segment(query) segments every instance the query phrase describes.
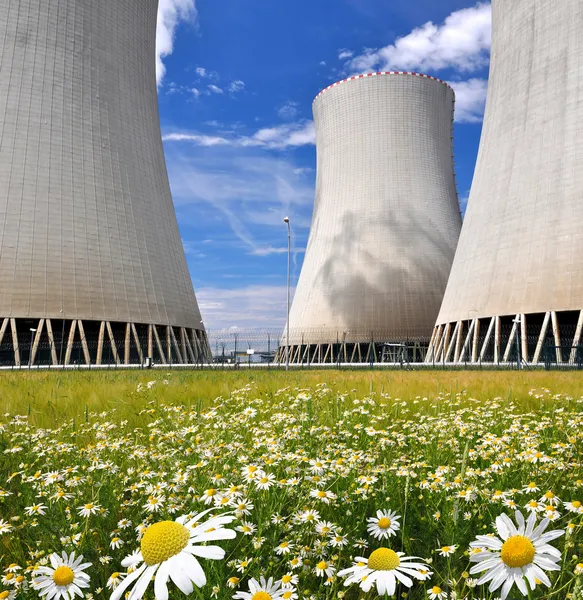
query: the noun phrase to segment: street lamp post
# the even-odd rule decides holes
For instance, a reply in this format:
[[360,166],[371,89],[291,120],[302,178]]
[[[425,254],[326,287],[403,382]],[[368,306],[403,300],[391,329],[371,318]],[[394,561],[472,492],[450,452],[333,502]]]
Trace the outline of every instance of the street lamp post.
[[520,315],[517,315],[513,321],[516,327],[515,330],[515,336],[517,352],[517,369],[520,370],[522,366],[521,348],[520,344],[521,332],[520,327],[521,329],[521,320]]
[[291,234],[290,219],[286,216],[283,221],[287,224],[288,234],[288,249],[287,272],[287,311],[286,334],[286,370],[289,370],[290,356],[289,357],[290,351],[289,329],[290,325],[289,321],[290,311],[290,282],[291,260]]

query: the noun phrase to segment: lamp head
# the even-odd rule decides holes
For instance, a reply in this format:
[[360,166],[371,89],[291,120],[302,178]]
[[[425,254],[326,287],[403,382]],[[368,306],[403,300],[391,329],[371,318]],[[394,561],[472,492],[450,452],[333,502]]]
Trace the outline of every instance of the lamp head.
[[283,221],[286,223],[289,223],[290,221],[290,220],[288,216],[284,217]]

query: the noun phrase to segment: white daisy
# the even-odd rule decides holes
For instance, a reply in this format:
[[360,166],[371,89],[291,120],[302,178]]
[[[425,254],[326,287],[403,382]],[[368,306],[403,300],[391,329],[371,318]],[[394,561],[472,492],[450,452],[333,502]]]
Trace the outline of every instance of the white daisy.
[[382,547],[371,553],[370,558],[356,557],[353,567],[341,571],[337,574],[342,577],[347,577],[344,584],[346,586],[357,583],[366,594],[376,585],[378,594],[391,596],[395,594],[398,581],[407,587],[412,587],[413,583],[412,577],[421,581],[430,577],[432,573],[423,562],[412,562],[423,560],[416,557],[407,557],[401,552],[396,552],[390,549]]
[[315,489],[310,491],[310,496],[319,500],[326,504],[330,504],[331,501],[336,499],[337,496],[333,492],[326,490]]
[[314,569],[315,574],[320,577],[327,577],[329,578],[334,576],[336,569],[331,563],[324,560],[320,560],[316,565]]
[[126,573],[115,572],[110,575],[107,582],[105,586],[109,589],[115,589],[123,580],[123,579],[126,575]]
[[40,596],[46,596],[52,600],[58,600],[62,598],[66,600],[72,600],[75,596],[84,597],[83,588],[89,588],[90,576],[84,572],[92,563],[83,563],[83,555],[79,555],[76,559],[73,551],[69,556],[64,551],[61,556],[55,553],[49,555],[50,566],[40,566],[34,572],[32,585],[38,592]]
[[548,587],[552,584],[544,571],[559,571],[561,566],[555,564],[560,560],[561,552],[547,543],[565,534],[563,530],[555,530],[544,533],[549,523],[545,517],[535,529],[537,518],[535,512],[531,512],[526,523],[522,514],[516,510],[515,515],[517,526],[504,514],[497,517],[495,525],[499,536],[480,535],[469,545],[474,548],[481,548],[486,550],[470,554],[470,561],[479,563],[471,567],[470,574],[485,572],[478,581],[479,586],[490,581],[489,591],[493,592],[502,586],[501,599],[505,600],[514,583],[525,597],[529,594],[525,580],[530,584],[531,591],[535,589],[537,578]]
[[457,546],[458,545],[452,545],[448,546],[444,546],[440,548],[436,549],[442,557],[447,557],[451,555],[456,552]]
[[576,500],[575,501],[569,502],[564,502],[564,505],[566,509],[570,512],[579,513],[579,514],[583,514],[583,506],[581,502]]
[[377,539],[386,539],[396,534],[396,533],[400,528],[399,517],[395,512],[378,510],[375,517],[368,518],[367,532]]
[[185,514],[174,521],[162,521],[149,526],[145,531],[141,540],[141,550],[121,561],[124,567],[134,569],[115,590],[109,600],[119,600],[132,583],[136,582],[128,600],[140,600],[154,577],[154,593],[156,600],[168,600],[168,583],[169,577],[185,595],[191,594],[195,586],[200,587],[206,585],[206,576],[196,557],[218,560],[224,558],[225,551],[217,545],[200,545],[206,542],[220,540],[232,539],[236,537],[235,531],[223,527],[235,519],[234,515],[221,515],[213,517],[203,523],[199,523],[199,519],[215,509],[208,509],[189,519]]
[[443,590],[438,586],[434,586],[427,590],[429,600],[446,600],[448,596],[447,592]]
[[278,581],[274,582],[272,577],[266,581],[262,575],[259,582],[253,578],[248,582],[249,592],[237,591],[233,597],[234,599],[247,600],[281,600],[282,596],[281,583]]

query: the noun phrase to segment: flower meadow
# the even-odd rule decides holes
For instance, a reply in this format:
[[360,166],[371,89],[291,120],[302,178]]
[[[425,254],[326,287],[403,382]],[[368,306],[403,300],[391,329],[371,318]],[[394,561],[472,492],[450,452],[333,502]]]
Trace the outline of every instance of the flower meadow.
[[311,388],[287,387],[268,393],[251,384],[206,404],[164,403],[165,391],[175,385],[170,374],[167,379],[138,385],[134,393],[145,405],[133,423],[116,415],[117,411],[87,412],[82,422],[68,418],[55,428],[34,426],[26,415],[4,414],[0,419],[0,600],[41,598],[46,600],[172,598],[263,600],[361,599],[383,597],[438,600],[458,599],[583,598],[583,399],[534,389],[526,402],[503,398],[472,398],[464,392],[401,400],[387,392],[341,393],[323,383]]

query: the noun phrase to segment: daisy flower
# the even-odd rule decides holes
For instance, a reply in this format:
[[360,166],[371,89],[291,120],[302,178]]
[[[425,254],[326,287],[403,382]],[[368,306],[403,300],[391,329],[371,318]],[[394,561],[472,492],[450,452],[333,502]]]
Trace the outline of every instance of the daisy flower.
[[434,586],[427,590],[429,600],[446,600],[448,596],[446,591],[442,590],[442,588],[438,586]]
[[566,509],[570,512],[579,513],[579,514],[583,514],[583,506],[581,502],[576,500],[575,501],[569,502],[564,502],[564,505]]
[[248,582],[249,592],[240,591],[236,592],[233,598],[243,600],[281,600],[282,596],[281,583],[278,581],[274,582],[272,577],[266,581],[262,575],[259,582],[253,578]]
[[110,575],[106,584],[106,587],[113,590],[121,583],[123,579],[126,575],[125,573],[115,572]]
[[38,592],[40,596],[46,596],[52,600],[68,600],[78,596],[84,598],[83,588],[89,588],[90,576],[84,572],[92,563],[83,563],[83,556],[76,557],[73,551],[69,556],[64,551],[61,556],[55,553],[49,555],[50,566],[40,566],[34,572],[32,585]]
[[12,531],[13,527],[14,526],[10,525],[6,520],[0,519],[0,535]]
[[451,555],[456,551],[457,547],[456,545],[452,545],[450,546],[444,546],[440,548],[437,549],[437,550],[441,556],[447,557]]
[[298,596],[295,590],[289,589],[287,589],[283,591],[281,596],[282,600],[298,600]]
[[377,539],[386,539],[396,534],[396,533],[400,528],[400,523],[397,521],[401,518],[394,512],[389,510],[387,511],[378,510],[375,517],[368,518],[367,532]]
[[87,518],[91,515],[96,513],[100,510],[101,506],[97,504],[89,503],[77,508],[77,510],[79,515]]
[[294,546],[290,542],[286,541],[284,541],[279,544],[275,549],[276,554],[279,555],[283,555],[288,553],[292,550]]
[[200,545],[206,542],[220,540],[232,539],[236,537],[235,531],[223,527],[235,519],[234,515],[223,515],[212,517],[203,523],[199,523],[200,519],[215,509],[208,509],[190,518],[184,515],[173,521],[163,521],[152,524],[145,531],[142,538],[140,551],[136,552],[122,561],[122,566],[135,569],[116,587],[109,600],[119,600],[134,581],[135,585],[130,596],[132,600],[141,600],[154,576],[154,594],[157,600],[168,600],[168,581],[170,578],[185,595],[191,594],[195,586],[200,587],[206,585],[206,576],[196,557],[218,560],[224,558],[225,552],[221,547],[214,545]]
[[17,591],[18,590],[5,590],[0,592],[0,600],[12,600],[16,597]]
[[324,490],[315,489],[310,491],[310,496],[319,500],[327,504],[328,504],[337,497],[333,492]]
[[470,554],[470,561],[478,563],[470,569],[470,574],[485,572],[478,581],[479,586],[490,581],[489,591],[494,592],[502,586],[501,599],[505,600],[514,584],[525,597],[529,594],[525,580],[530,584],[531,591],[535,589],[538,580],[550,588],[551,583],[545,571],[558,571],[561,567],[556,563],[560,560],[561,552],[547,543],[565,534],[563,530],[555,530],[544,533],[550,521],[544,518],[536,527],[536,512],[531,512],[526,523],[522,514],[516,510],[515,515],[517,527],[507,515],[498,516],[495,523],[498,536],[480,535],[469,545],[487,550]]
[[276,479],[274,475],[270,473],[271,474],[264,474],[260,477],[255,480],[255,484],[259,490],[267,490],[274,484]]
[[328,562],[324,560],[319,561],[314,568],[314,573],[318,576],[323,577],[325,576],[329,578],[333,576],[336,572],[336,568],[334,567]]
[[47,506],[40,504],[36,505],[34,505],[27,507],[25,507],[25,511],[28,516],[31,516],[36,514],[45,515],[47,507]]
[[382,596],[386,594],[390,596],[394,595],[398,581],[407,587],[413,587],[413,578],[422,581],[432,575],[423,562],[412,562],[423,560],[416,557],[407,557],[401,552],[396,552],[385,547],[381,547],[371,553],[370,558],[356,557],[356,561],[352,567],[340,571],[338,575],[346,578],[344,585],[348,586],[356,582],[365,593],[369,592],[376,583],[378,595]]
[[290,572],[281,577],[281,585],[283,589],[291,589],[297,586],[299,579],[297,574]]

